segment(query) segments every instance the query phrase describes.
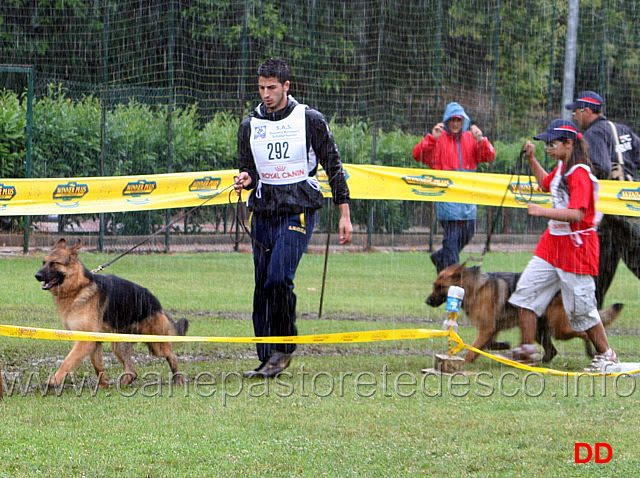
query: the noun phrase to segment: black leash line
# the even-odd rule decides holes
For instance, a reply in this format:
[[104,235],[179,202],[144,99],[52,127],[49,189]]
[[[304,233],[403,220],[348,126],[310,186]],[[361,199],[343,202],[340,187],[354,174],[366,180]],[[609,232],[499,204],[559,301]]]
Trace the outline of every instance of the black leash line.
[[[267,252],[271,249],[268,248],[258,240],[255,237],[247,227],[245,223],[243,214],[240,212],[241,210],[240,206],[241,202],[240,196],[238,196],[238,200],[236,204],[235,217],[235,221],[247,235],[251,240],[255,244],[266,252]],[[229,197],[229,201],[231,205],[231,201]]]
[[495,216],[491,225],[488,231],[484,250],[483,251],[482,256],[484,256],[489,250],[491,238],[497,223],[498,218],[504,209],[504,204],[507,195],[510,189],[511,182],[517,173],[517,178],[515,187],[514,196],[515,201],[519,204],[526,204],[531,201],[533,194],[533,187],[531,174],[528,175],[530,187],[529,200],[523,201],[518,198],[518,194],[521,190],[521,185],[520,178],[523,165],[523,159],[526,154],[524,146],[517,159],[515,168],[513,169],[506,188],[499,206],[498,207],[498,212]]
[[123,257],[161,233],[165,231],[174,224],[201,207],[211,200],[233,187],[234,187],[235,183],[231,184],[220,191],[208,197],[201,203],[191,208],[181,215],[154,233],[150,235],[113,259],[91,271],[93,273],[98,273],[105,269]]
[[523,205],[530,203],[533,197],[533,180],[531,174],[531,170],[529,169],[528,177],[529,181],[529,198],[525,200],[518,199],[518,192],[521,192],[521,188],[520,177],[524,162],[523,159],[527,152],[523,149],[518,157],[517,168],[518,177],[516,185],[516,190],[514,194],[514,197],[517,203]]

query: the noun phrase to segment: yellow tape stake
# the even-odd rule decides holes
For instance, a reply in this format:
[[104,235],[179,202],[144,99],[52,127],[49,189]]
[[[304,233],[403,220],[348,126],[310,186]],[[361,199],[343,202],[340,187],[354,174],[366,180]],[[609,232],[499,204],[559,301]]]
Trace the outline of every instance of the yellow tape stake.
[[291,336],[255,337],[229,337],[175,336],[125,334],[60,330],[6,325],[0,325],[0,336],[49,340],[115,342],[197,342],[238,343],[286,343],[305,344],[354,343],[399,340],[407,340],[446,337],[457,345],[450,350],[450,355],[455,355],[464,348],[471,350],[490,359],[512,367],[535,372],[559,376],[598,375],[615,376],[634,374],[640,371],[622,372],[605,374],[585,372],[567,372],[541,367],[533,367],[487,353],[470,345],[465,344],[460,336],[454,330],[412,329],[397,329]]

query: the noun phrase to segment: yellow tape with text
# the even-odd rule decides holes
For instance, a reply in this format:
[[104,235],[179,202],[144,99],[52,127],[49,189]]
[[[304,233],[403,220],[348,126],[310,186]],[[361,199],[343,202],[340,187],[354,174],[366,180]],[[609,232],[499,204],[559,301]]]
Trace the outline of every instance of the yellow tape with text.
[[[543,367],[533,367],[490,354],[466,344],[455,331],[426,329],[397,329],[291,336],[257,337],[226,337],[172,336],[124,334],[72,331],[5,325],[0,325],[0,336],[37,339],[75,341],[124,342],[205,342],[228,343],[284,343],[309,344],[351,343],[434,338],[447,337],[455,344],[449,351],[451,355],[455,355],[464,348],[471,350],[488,358],[513,367],[528,371],[559,376],[604,375],[599,373],[575,372],[560,371]],[[633,374],[639,371],[605,374],[609,376],[614,376]]]
[[[237,170],[212,171],[136,176],[73,178],[60,178],[0,179],[0,216],[28,215],[75,214],[181,208],[205,205],[227,204],[237,198],[231,187]],[[441,201],[493,206],[524,207],[530,202],[551,207],[550,195],[540,189],[534,179],[527,175],[516,176],[458,171],[445,171],[426,169],[344,164],[351,199],[428,201],[433,202]],[[602,181],[597,209],[604,213],[640,217],[640,188],[634,182],[614,181]],[[330,197],[329,177],[320,169],[317,175],[322,194]]]
[[[73,331],[37,328],[6,325],[0,325],[0,336],[53,340],[82,341],[117,342],[207,342],[230,343],[285,343],[308,344],[331,343],[347,343],[420,339],[438,337],[446,337],[450,335],[448,331],[424,329],[399,329],[338,333],[292,336],[252,337],[213,337],[145,335]],[[462,342],[458,336],[458,343]]]

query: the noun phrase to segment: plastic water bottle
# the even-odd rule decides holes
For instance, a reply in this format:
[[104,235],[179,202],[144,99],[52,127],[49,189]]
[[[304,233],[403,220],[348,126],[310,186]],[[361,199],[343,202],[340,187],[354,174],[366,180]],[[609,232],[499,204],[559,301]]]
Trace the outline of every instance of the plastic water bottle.
[[447,302],[446,305],[447,317],[443,324],[443,330],[454,330],[457,334],[458,326],[457,321],[459,314],[461,304],[465,294],[465,290],[463,288],[456,286],[450,286],[448,290]]

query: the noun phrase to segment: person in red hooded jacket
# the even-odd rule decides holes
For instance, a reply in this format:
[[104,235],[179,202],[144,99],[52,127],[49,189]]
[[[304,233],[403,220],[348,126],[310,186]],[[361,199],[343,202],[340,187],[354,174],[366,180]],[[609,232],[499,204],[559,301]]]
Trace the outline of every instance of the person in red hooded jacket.
[[[495,158],[495,150],[493,146],[476,125],[470,125],[470,120],[462,106],[457,103],[450,103],[446,107],[442,122],[434,126],[431,133],[427,134],[413,149],[413,158],[431,168],[442,170],[475,171],[480,162],[492,162]],[[436,215],[444,231],[442,248],[431,255],[431,259],[436,267],[438,273],[448,266],[459,262],[459,252],[468,244],[475,234],[477,206],[472,204],[436,202]]]

